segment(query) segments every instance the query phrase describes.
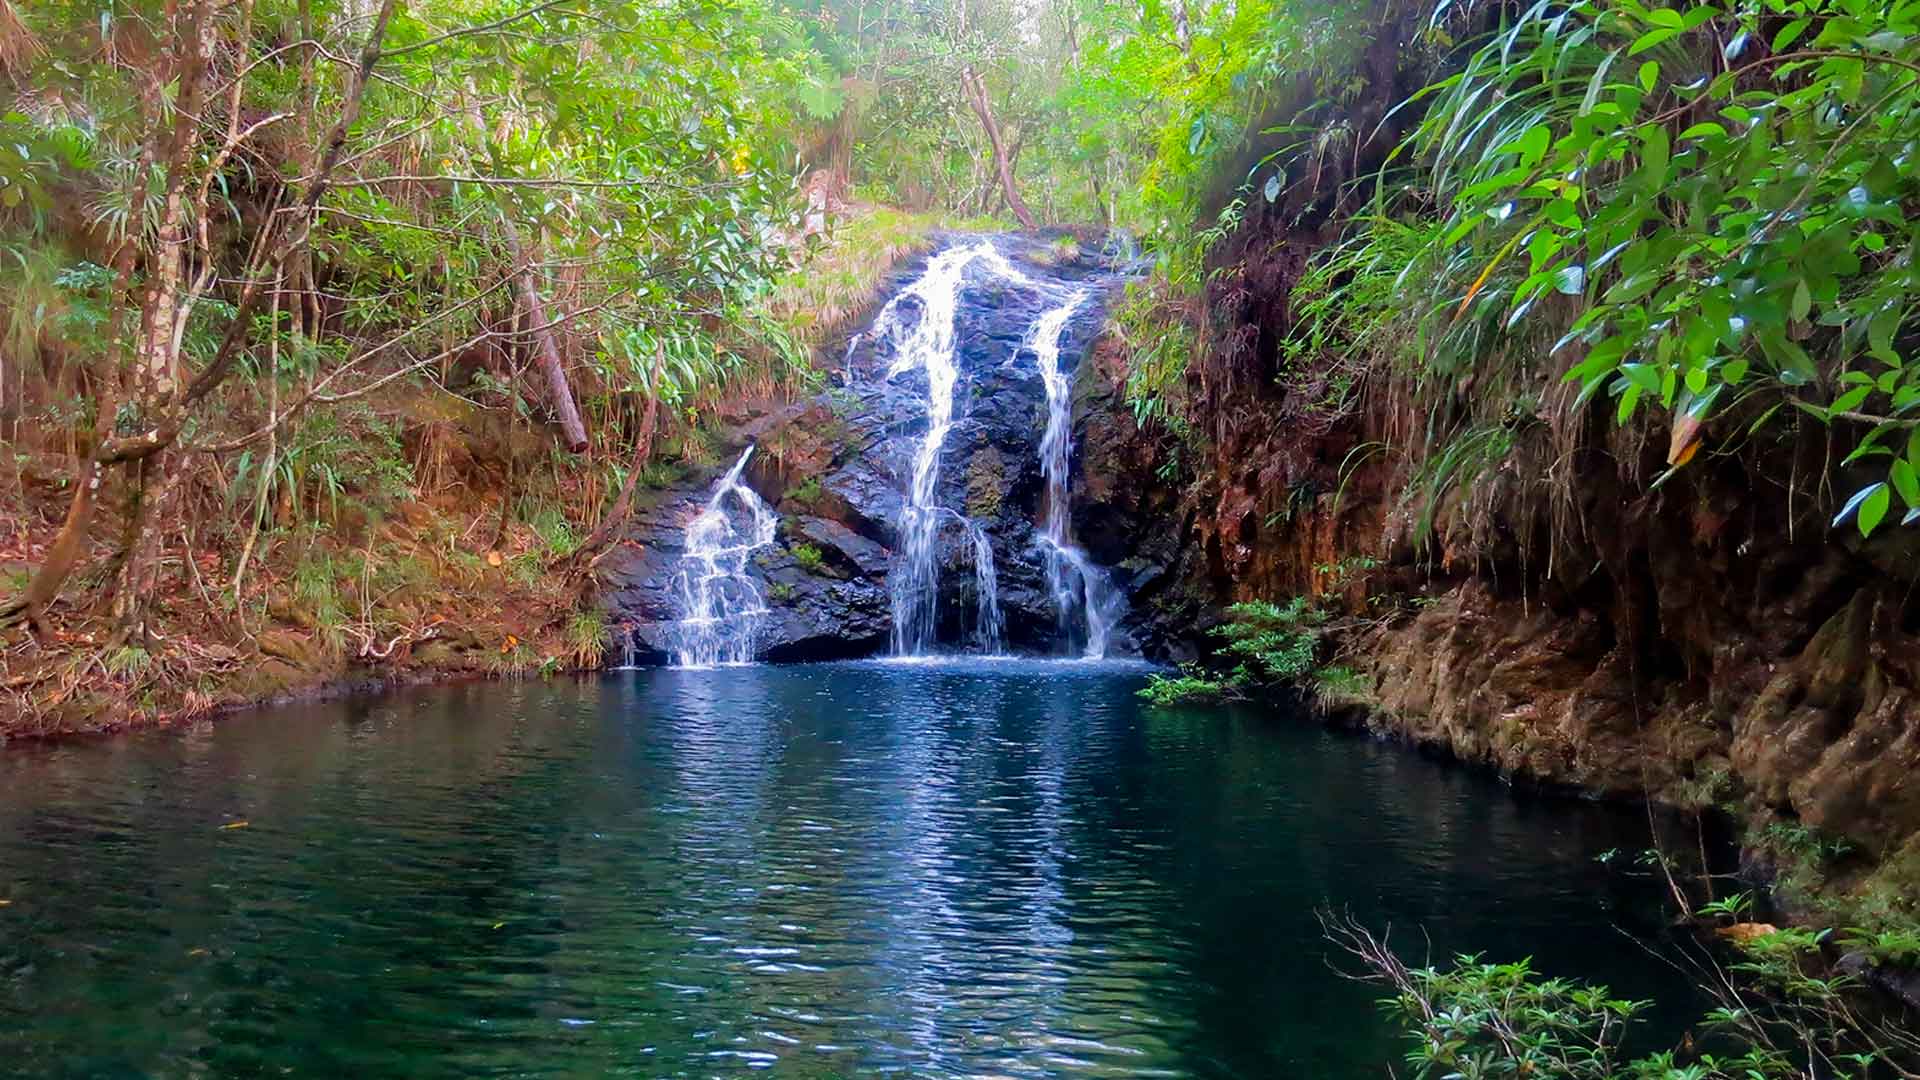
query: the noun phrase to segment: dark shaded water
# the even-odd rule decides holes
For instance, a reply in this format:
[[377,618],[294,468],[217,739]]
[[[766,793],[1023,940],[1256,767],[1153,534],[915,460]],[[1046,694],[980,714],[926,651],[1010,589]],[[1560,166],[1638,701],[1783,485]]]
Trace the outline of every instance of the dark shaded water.
[[1643,845],[1645,818],[1632,811],[1515,795],[1488,778],[1386,746],[1251,714],[1146,709],[1133,698],[1141,673],[1108,666],[979,663],[953,666],[852,665],[618,673],[583,683],[473,686],[237,717],[206,733],[7,753],[0,761],[0,936],[0,1073],[63,1076],[710,1076],[763,1068],[777,1075],[1375,1077],[1401,1051],[1362,987],[1333,975],[1313,911],[1332,904],[1422,950],[1471,950],[1609,982],[1633,996],[1678,995],[1673,978],[1617,929],[1657,927],[1657,897],[1612,878],[1593,855]]

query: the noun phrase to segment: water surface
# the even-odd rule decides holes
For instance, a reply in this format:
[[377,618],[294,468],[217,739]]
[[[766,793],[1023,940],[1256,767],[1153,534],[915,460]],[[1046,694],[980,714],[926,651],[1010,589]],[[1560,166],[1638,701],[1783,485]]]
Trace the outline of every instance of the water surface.
[[785,1077],[952,1076],[1378,1077],[1401,1050],[1372,1007],[1372,990],[1336,976],[1313,912],[1340,907],[1413,949],[1535,958],[1543,970],[1605,980],[1633,996],[1675,995],[1673,977],[1622,933],[1658,927],[1658,899],[1595,864],[1598,851],[1641,847],[1646,829],[1639,812],[1515,794],[1485,776],[1272,713],[1147,709],[1133,697],[1142,672],[1114,665],[999,662],[633,671],[580,682],[470,686],[242,715],[207,731],[6,753],[0,760],[0,937],[0,1072],[29,1076],[721,1076],[761,1069]]

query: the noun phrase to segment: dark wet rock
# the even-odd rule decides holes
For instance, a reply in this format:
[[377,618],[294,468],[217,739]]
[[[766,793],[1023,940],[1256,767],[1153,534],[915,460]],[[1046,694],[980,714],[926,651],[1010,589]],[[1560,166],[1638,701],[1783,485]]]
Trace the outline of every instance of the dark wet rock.
[[1842,956],[1837,965],[1840,971],[1896,999],[1909,1009],[1920,1010],[1920,969],[1877,963],[1862,952],[1849,952]]
[[[735,432],[735,452],[751,441],[758,447],[746,482],[782,515],[777,540],[750,563],[770,612],[760,620],[758,652],[770,660],[797,660],[870,655],[886,651],[892,627],[887,581],[895,544],[894,528],[926,426],[924,375],[916,371],[888,378],[892,347],[869,339],[864,328],[846,358],[852,382],[743,423]],[[954,421],[941,458],[938,503],[966,513],[991,537],[1009,646],[1024,652],[1051,653],[1059,647],[1059,626],[1036,541],[1044,485],[1037,454],[1046,414],[1045,387],[1025,339],[1033,322],[1058,300],[1059,292],[1003,279],[977,263],[967,270],[956,318],[957,364]],[[614,621],[631,626],[637,662],[663,661],[671,650],[684,527],[703,503],[718,471],[709,469],[692,476],[637,515],[623,545],[603,560],[598,573],[599,599]],[[998,243],[1008,259],[1033,279],[1109,292],[1121,282],[1112,260],[1083,249],[1056,248],[1048,239],[1002,237]],[[957,648],[968,641],[979,600],[973,593],[972,545],[957,518],[940,536],[939,641]],[[1106,304],[1084,304],[1064,333],[1062,356],[1078,363],[1102,330]],[[889,296],[925,271],[925,256],[907,261],[889,278]]]

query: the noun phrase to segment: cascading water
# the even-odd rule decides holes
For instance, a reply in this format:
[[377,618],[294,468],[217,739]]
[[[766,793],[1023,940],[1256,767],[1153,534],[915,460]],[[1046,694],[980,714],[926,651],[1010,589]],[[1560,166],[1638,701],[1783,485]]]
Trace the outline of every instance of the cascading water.
[[[956,357],[956,318],[967,269],[977,262],[1003,281],[1048,294],[1058,294],[1059,286],[1034,280],[1017,268],[986,239],[951,246],[932,257],[923,273],[888,302],[865,339],[891,343],[894,357],[885,374],[890,379],[918,368],[927,377],[927,429],[916,452],[910,485],[897,519],[898,548],[889,580],[893,652],[900,656],[925,656],[934,645],[939,589],[938,547],[941,527],[952,518],[972,543],[976,598],[974,644],[991,654],[1004,648],[1005,622],[999,605],[994,555],[988,533],[967,516],[937,504],[941,456],[954,422],[954,398],[960,372]],[[1060,341],[1072,316],[1093,297],[1091,290],[1077,289],[1043,314],[1027,331],[1025,347],[1038,357],[1050,409],[1041,451],[1047,497],[1042,543],[1049,587],[1059,613],[1061,636],[1071,647],[1084,627],[1084,655],[1104,658],[1122,600],[1108,577],[1070,540],[1067,480],[1071,446],[1068,375],[1059,366]]]
[[705,505],[687,529],[678,578],[681,617],[673,629],[675,666],[697,668],[752,662],[756,630],[768,610],[759,589],[746,568],[753,553],[773,542],[779,518],[741,479],[754,449],[750,446],[717,484]]
[[1045,560],[1047,582],[1055,602],[1062,640],[1072,644],[1076,613],[1086,628],[1085,656],[1096,659],[1105,657],[1112,629],[1123,599],[1105,572],[1091,563],[1084,551],[1071,542],[1069,479],[1072,447],[1070,374],[1060,363],[1061,342],[1071,318],[1091,298],[1087,290],[1076,290],[1038,319],[1029,330],[1026,346],[1033,353],[1047,393],[1048,419],[1039,449],[1045,485],[1042,534],[1039,540]]
[[977,599],[975,637],[976,643],[982,652],[990,655],[1000,653],[1004,647],[1004,618],[998,602],[997,572],[994,562],[994,554],[988,534],[974,522],[967,520],[966,525],[972,541]]
[[[916,454],[910,486],[897,523],[899,549],[889,585],[893,619],[892,642],[896,656],[925,656],[934,642],[938,588],[937,543],[941,520],[953,512],[936,505],[940,457],[953,422],[954,393],[959,374],[955,356],[955,317],[966,268],[978,258],[1013,271],[988,241],[952,246],[932,257],[924,273],[889,301],[874,324],[873,335],[891,341],[896,355],[885,376],[890,379],[917,368],[927,376],[927,429]],[[979,597],[978,636],[986,648],[997,649],[1000,634],[996,578],[990,545],[981,531],[962,516],[961,521],[974,534],[976,587]],[[909,322],[907,312],[917,309],[918,316]]]

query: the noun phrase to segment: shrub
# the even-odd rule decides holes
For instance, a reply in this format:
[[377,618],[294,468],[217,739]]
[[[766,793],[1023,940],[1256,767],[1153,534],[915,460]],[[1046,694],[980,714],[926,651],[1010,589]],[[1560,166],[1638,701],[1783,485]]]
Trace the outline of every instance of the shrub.
[[1702,990],[1718,1004],[1701,1019],[1724,1054],[1704,1053],[1683,1064],[1672,1051],[1631,1059],[1623,1048],[1633,1024],[1649,1003],[1616,998],[1603,986],[1539,976],[1526,961],[1498,965],[1463,955],[1446,967],[1410,968],[1367,930],[1345,920],[1328,922],[1329,936],[1363,964],[1357,977],[1386,988],[1382,1009],[1407,1030],[1409,1075],[1418,1078],[1552,1077],[1569,1080],[1859,1080],[1882,1075],[1911,1076],[1920,1043],[1901,1017],[1852,1007],[1858,986],[1848,974],[1834,974],[1821,953],[1829,932],[1800,929],[1777,930],[1738,939],[1739,958],[1725,971],[1706,960],[1700,972]]
[[807,479],[787,489],[782,498],[782,502],[787,502],[803,508],[811,507],[818,503],[825,493],[818,477],[808,477]]
[[1231,700],[1246,697],[1253,688],[1311,678],[1316,688],[1316,701],[1325,705],[1364,685],[1361,677],[1347,668],[1330,668],[1318,673],[1316,661],[1328,616],[1304,596],[1291,599],[1284,607],[1263,601],[1239,603],[1227,608],[1228,622],[1211,630],[1211,634],[1225,643],[1220,652],[1235,665],[1223,674],[1210,674],[1196,665],[1184,665],[1178,675],[1153,675],[1139,694],[1155,705]]
[[791,554],[795,561],[804,569],[811,573],[817,572],[822,568],[824,561],[824,555],[818,547],[810,544],[802,544],[792,549]]
[[1233,673],[1244,680],[1270,682],[1301,678],[1312,671],[1326,613],[1313,607],[1309,598],[1302,596],[1291,599],[1284,608],[1262,600],[1236,604],[1227,609],[1229,622],[1212,630],[1213,635],[1227,642],[1222,653],[1239,661]]
[[1137,693],[1151,704],[1164,707],[1180,704],[1216,702],[1238,698],[1244,696],[1239,685],[1229,677],[1207,675],[1196,665],[1184,665],[1178,675],[1153,674],[1149,676],[1148,684]]

